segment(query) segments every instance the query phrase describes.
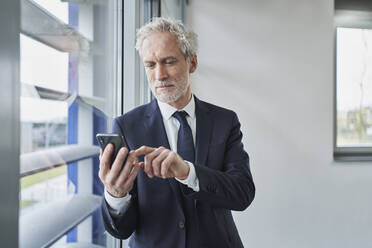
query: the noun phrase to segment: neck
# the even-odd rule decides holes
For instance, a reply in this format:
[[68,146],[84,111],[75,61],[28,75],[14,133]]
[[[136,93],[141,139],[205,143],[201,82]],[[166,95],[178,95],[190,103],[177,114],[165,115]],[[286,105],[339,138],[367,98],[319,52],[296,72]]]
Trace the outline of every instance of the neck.
[[168,104],[173,107],[179,110],[184,108],[190,101],[192,96],[191,91],[191,87],[188,87],[188,88],[185,94],[178,99],[177,101],[173,102],[169,102]]

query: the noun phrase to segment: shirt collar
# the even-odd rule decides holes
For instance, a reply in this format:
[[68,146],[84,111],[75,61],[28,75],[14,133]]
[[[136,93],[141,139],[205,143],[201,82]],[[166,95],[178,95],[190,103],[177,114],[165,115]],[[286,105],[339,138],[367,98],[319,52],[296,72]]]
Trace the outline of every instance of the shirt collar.
[[195,117],[195,102],[193,94],[188,104],[181,110],[179,110],[168,104],[160,101],[157,101],[162,117],[167,120],[177,111],[185,111],[193,120]]

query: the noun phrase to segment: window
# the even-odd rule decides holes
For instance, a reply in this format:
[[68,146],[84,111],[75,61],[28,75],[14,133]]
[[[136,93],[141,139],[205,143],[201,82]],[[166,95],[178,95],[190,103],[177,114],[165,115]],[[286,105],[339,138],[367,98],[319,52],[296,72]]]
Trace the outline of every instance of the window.
[[20,104],[21,110],[20,220],[20,247],[62,246],[66,243],[84,243],[107,246],[106,236],[100,214],[100,205],[103,187],[98,177],[98,158],[99,150],[94,134],[110,132],[111,120],[122,111],[117,103],[121,95],[121,15],[120,11],[121,1],[100,1],[21,0],[20,69],[21,93]]
[[[336,33],[336,113],[335,123],[336,125],[335,140],[335,150],[334,154],[336,159],[351,160],[372,160],[372,22],[369,20],[369,28],[364,19],[363,24],[355,21],[355,17],[355,13],[348,11],[346,16],[345,12],[339,11]],[[354,18],[350,18],[350,13],[353,13]],[[342,20],[350,20],[347,22]]]
[[94,134],[110,132],[113,117],[149,100],[150,95],[143,69],[140,65],[138,56],[134,50],[135,30],[152,17],[160,14],[160,1],[126,1],[116,0],[110,1],[98,0],[76,1],[44,0],[21,0],[20,66],[21,100],[20,184],[19,247],[65,247],[67,243],[79,243],[86,246],[109,247],[117,247],[128,244],[113,239],[105,232],[100,214],[100,206],[103,187],[98,177],[98,156],[99,150]]
[[184,0],[161,0],[160,4],[161,6],[161,16],[164,17],[169,17],[177,19],[184,21],[185,19],[185,11],[186,1]]

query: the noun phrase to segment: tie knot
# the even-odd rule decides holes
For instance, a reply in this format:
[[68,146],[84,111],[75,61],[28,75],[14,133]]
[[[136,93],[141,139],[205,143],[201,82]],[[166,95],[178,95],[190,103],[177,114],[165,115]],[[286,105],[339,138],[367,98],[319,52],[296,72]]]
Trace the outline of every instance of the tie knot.
[[176,111],[172,116],[176,118],[181,124],[183,124],[187,123],[186,118],[186,116],[188,116],[187,112],[183,111]]

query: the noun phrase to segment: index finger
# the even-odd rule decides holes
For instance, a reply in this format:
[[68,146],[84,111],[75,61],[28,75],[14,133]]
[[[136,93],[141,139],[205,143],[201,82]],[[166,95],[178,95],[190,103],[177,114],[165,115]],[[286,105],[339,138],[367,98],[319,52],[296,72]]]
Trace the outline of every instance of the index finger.
[[110,143],[111,144],[108,144],[105,148],[101,157],[101,161],[100,161],[102,165],[110,164],[111,162],[111,157],[113,154],[114,150],[114,146]]
[[135,154],[136,156],[145,155],[150,153],[155,150],[157,149],[155,148],[154,148],[146,146],[141,146],[141,147],[136,150],[135,149]]

